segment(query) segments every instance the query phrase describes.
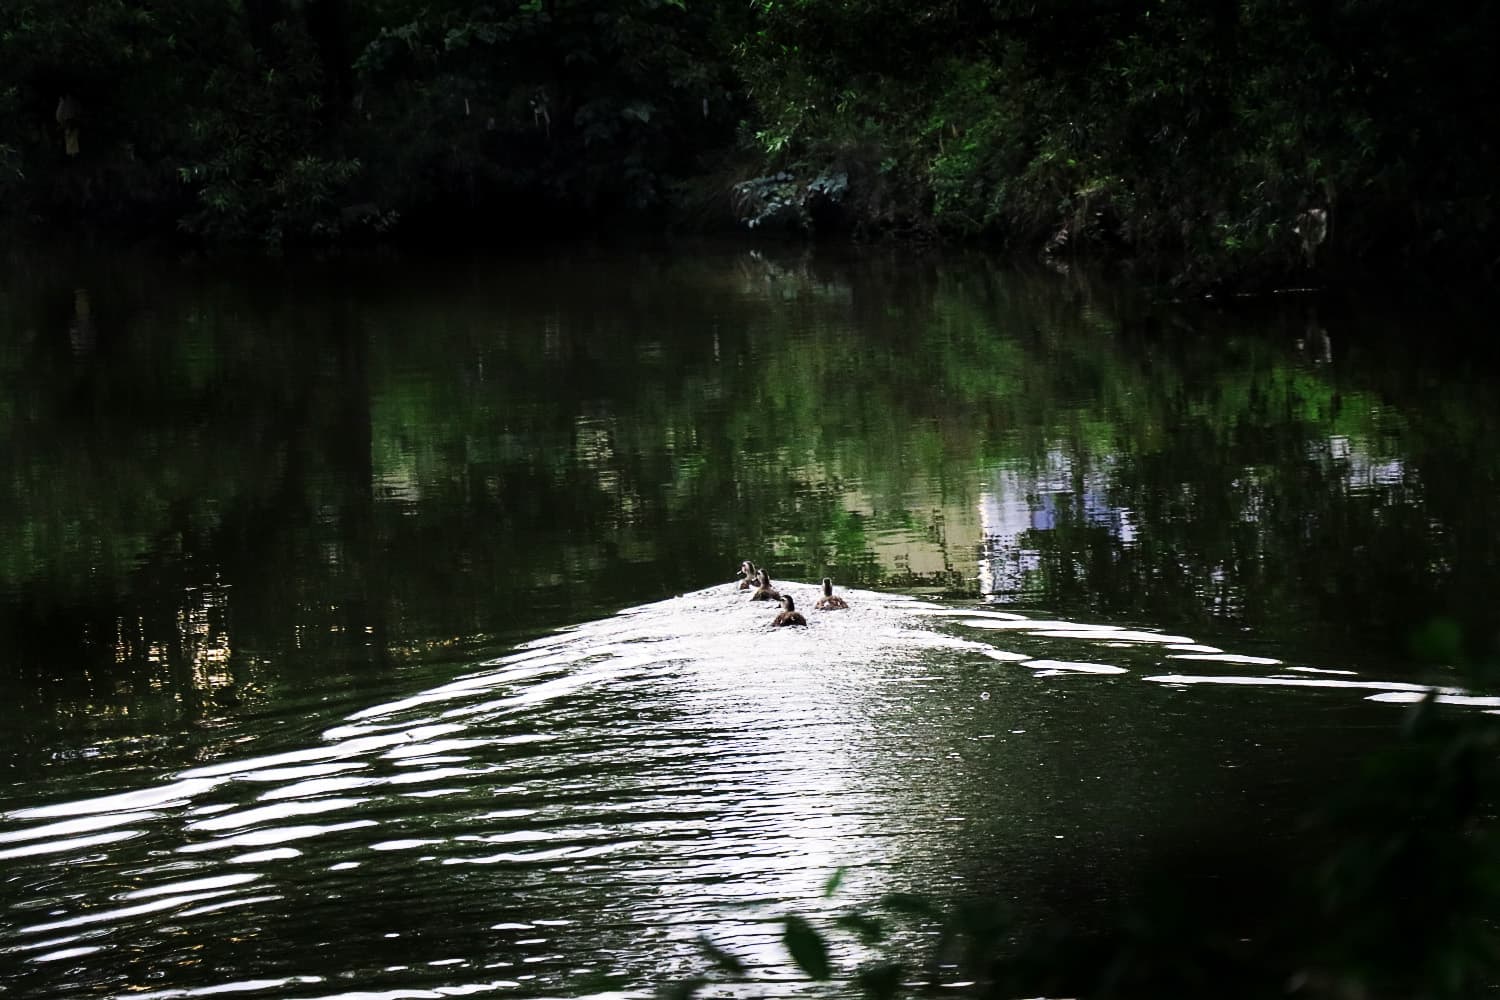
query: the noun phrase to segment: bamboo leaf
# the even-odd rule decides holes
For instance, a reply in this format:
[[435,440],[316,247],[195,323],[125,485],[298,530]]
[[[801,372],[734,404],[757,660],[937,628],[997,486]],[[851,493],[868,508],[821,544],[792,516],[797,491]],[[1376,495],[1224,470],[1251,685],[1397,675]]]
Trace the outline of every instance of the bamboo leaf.
[[879,944],[885,937],[885,925],[879,918],[866,914],[851,912],[835,918],[835,925],[842,929],[854,933],[864,945]]
[[699,935],[698,943],[715,967],[722,971],[737,975],[743,975],[746,970],[743,962],[738,957],[716,945],[705,936]]
[[805,919],[796,915],[788,915],[784,920],[785,927],[783,941],[796,965],[813,980],[828,980],[831,975],[831,967],[826,943],[820,933]]
[[904,973],[904,967],[898,963],[890,962],[866,967],[859,970],[854,978],[863,995],[871,1000],[890,1000],[898,995]]
[[937,905],[925,897],[909,893],[890,893],[880,899],[882,906],[902,915],[926,919],[939,919],[942,914]]

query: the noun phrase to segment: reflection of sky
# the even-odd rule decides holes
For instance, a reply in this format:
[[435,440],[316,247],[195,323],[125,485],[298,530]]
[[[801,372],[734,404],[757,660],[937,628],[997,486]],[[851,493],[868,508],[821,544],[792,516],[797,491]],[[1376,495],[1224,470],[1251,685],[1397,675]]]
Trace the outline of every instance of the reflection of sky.
[[[1109,497],[1114,464],[1110,457],[1095,458],[1089,468],[1077,472],[1073,459],[1057,447],[1047,453],[1039,466],[1000,468],[980,495],[979,514],[982,536],[979,575],[981,592],[986,595],[1019,595],[1042,563],[1040,548],[1026,544],[1027,532],[1053,531],[1069,522],[1103,529],[1123,547],[1135,543],[1138,529],[1132,509],[1111,504]],[[1412,484],[1411,472],[1400,457],[1379,457],[1368,442],[1339,434],[1307,443],[1308,462],[1334,464],[1339,477],[1351,492],[1391,491]],[[1233,486],[1238,493],[1240,519],[1251,524],[1263,517],[1268,486],[1263,469],[1247,466]]]
[[1324,442],[1316,443],[1309,448],[1310,457],[1316,460],[1330,459],[1343,464],[1343,479],[1352,490],[1358,491],[1395,486],[1404,482],[1407,475],[1405,464],[1399,457],[1382,458],[1373,453],[1368,444],[1342,435],[1332,435]]
[[1111,505],[1108,498],[1112,465],[1105,460],[1075,476],[1073,460],[1057,448],[1047,453],[1042,466],[1026,469],[1007,466],[996,471],[988,489],[981,491],[979,506],[982,540],[979,576],[983,595],[1015,594],[1023,590],[1028,576],[1040,567],[1040,551],[1023,543],[1024,532],[1055,530],[1061,524],[1074,521],[1103,529],[1126,546],[1136,541],[1136,527],[1131,509]]

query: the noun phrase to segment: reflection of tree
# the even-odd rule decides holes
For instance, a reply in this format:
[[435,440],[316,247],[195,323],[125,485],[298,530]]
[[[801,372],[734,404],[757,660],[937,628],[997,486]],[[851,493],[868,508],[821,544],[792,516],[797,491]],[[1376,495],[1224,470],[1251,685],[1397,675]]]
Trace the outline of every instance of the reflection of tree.
[[[368,485],[368,461],[343,440],[340,401],[365,390],[358,379],[328,379],[331,373],[350,368],[317,324],[284,314],[250,317],[246,285],[167,286],[150,271],[122,268],[89,285],[89,350],[78,350],[79,300],[71,291],[66,313],[47,289],[48,273],[19,273],[17,287],[42,289],[0,301],[0,328],[35,331],[0,359],[0,381],[16,402],[0,422],[6,458],[0,476],[0,589],[10,596],[0,607],[0,639],[14,666],[2,680],[40,716],[117,706],[123,729],[162,717],[210,718],[264,685],[267,663],[283,670],[305,632],[326,649],[328,605],[340,597],[316,552],[352,517],[323,508],[325,470],[354,456],[353,482]],[[300,538],[292,568],[273,564],[277,546]],[[256,603],[268,591],[277,611],[257,622]],[[361,612],[357,630],[363,642],[371,617]],[[363,400],[341,411],[368,414]],[[346,337],[359,354],[363,341]]]
[[[1497,555],[1480,506],[1462,496],[1495,463],[1488,456],[1466,465],[1466,487],[1440,498],[1441,485],[1453,480],[1452,457],[1428,450],[1429,413],[1455,397],[1408,396],[1401,407],[1367,387],[1387,360],[1364,358],[1365,370],[1305,368],[1262,337],[1230,336],[1207,349],[1180,344],[1173,364],[1140,369],[1128,399],[1101,408],[1116,437],[1112,443],[1062,449],[1062,461],[1083,472],[1076,482],[1039,484],[1026,512],[1046,512],[1046,525],[1035,524],[1010,547],[996,547],[991,576],[1006,577],[1013,592],[1035,602],[1162,622],[1219,619],[1220,627],[1250,625],[1265,634],[1338,642],[1340,646],[1402,653],[1407,631],[1428,615],[1474,606],[1467,594],[1492,572]],[[1469,394],[1458,425],[1466,434],[1486,412],[1479,397]],[[1467,551],[1453,547],[1453,532],[1465,531],[1477,546]],[[1119,358],[1121,372],[1130,372],[1129,356]],[[1015,486],[999,492],[1014,500]]]
[[[195,691],[183,704],[205,714],[233,689],[385,662],[393,653],[557,624],[730,576],[743,556],[771,562],[774,574],[909,588],[986,589],[1012,599],[1170,623],[1207,620],[1345,640],[1442,609],[1480,620],[1484,578],[1500,556],[1474,496],[1495,495],[1494,419],[1478,387],[1453,377],[1442,359],[1403,369],[1399,341],[1362,349],[1336,312],[1315,324],[1343,344],[1335,361],[1304,355],[1309,319],[1298,309],[1259,318],[1247,329],[1219,316],[1181,312],[1149,325],[1132,304],[1078,278],[1003,272],[986,261],[890,258],[610,257],[584,252],[539,261],[476,263],[439,275],[369,260],[306,275],[274,267],[226,280],[184,270],[14,261],[0,304],[0,327],[15,332],[0,355],[0,581],[2,641],[32,673],[91,672],[87,701]],[[222,647],[228,672],[185,666]],[[151,649],[181,649],[178,669],[154,664]],[[81,314],[89,323],[89,349],[75,350]]]

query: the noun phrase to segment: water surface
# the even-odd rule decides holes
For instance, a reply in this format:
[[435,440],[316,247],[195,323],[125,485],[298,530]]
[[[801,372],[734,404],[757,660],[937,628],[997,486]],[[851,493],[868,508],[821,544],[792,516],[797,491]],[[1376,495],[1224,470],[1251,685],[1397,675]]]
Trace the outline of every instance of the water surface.
[[[1102,922],[1165,859],[1203,855],[1213,873],[1302,847],[1295,820],[1329,793],[1431,683],[1458,702],[1487,692],[1464,666],[1494,655],[1496,427],[1480,325],[1456,309],[1371,308],[1338,300],[1152,307],[1113,287],[975,260],[876,255],[849,260],[700,248],[418,262],[380,257],[236,265],[80,254],[13,256],[0,279],[0,962],[0,994],[354,996],[637,994],[701,967],[699,933],[740,949],[770,996],[792,988],[769,914],[818,910],[822,881],[847,865],[847,901],[893,889],[999,895],[1034,921]],[[809,581],[831,573],[855,606],[788,635],[725,583],[744,556],[763,562],[811,608]]]

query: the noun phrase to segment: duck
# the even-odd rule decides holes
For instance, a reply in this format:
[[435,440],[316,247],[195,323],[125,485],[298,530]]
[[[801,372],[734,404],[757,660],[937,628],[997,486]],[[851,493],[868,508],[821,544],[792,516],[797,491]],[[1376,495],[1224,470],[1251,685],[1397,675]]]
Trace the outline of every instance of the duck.
[[815,610],[829,610],[848,609],[849,605],[844,599],[833,595],[831,578],[825,577],[822,582],[823,596],[815,603]]
[[756,589],[751,595],[750,600],[768,600],[777,601],[781,600],[782,595],[772,587],[770,579],[766,570],[762,567],[758,572],[758,585]]
[[791,626],[807,626],[807,622],[803,615],[795,610],[795,603],[790,594],[782,595],[780,599],[783,609],[775,618],[771,624],[776,627]]
[[740,572],[743,578],[738,585],[738,590],[744,590],[751,589],[757,585],[758,577],[756,568],[752,561],[748,560],[744,560],[741,565]]

